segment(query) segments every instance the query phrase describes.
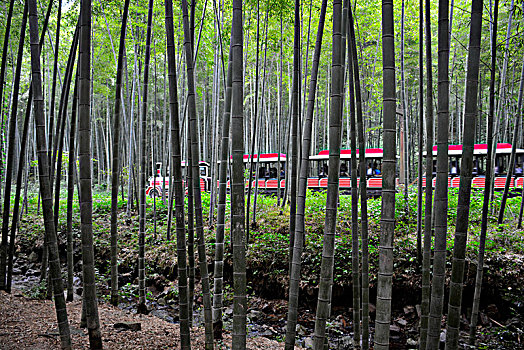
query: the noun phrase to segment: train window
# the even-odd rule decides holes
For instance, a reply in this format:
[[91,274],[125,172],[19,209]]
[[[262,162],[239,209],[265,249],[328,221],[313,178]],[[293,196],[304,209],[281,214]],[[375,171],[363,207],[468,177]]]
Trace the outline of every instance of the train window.
[[269,171],[269,177],[272,178],[277,178],[277,168],[275,167],[271,167]]
[[495,158],[495,166],[494,171],[495,175],[499,175],[506,174],[506,170],[507,168],[506,166],[508,155],[497,155]]
[[449,157],[450,161],[449,168],[449,175],[453,176],[457,176],[460,174],[459,159],[458,157]]
[[327,177],[328,175],[328,165],[325,163],[323,163],[319,162],[318,175],[319,178]]
[[379,160],[375,160],[373,163],[372,168],[373,174],[376,176],[380,176],[382,175],[381,166],[381,161]]
[[483,175],[485,174],[486,162],[486,158],[485,156],[481,157],[476,156],[473,162],[473,164],[472,175],[475,176]]
[[343,161],[342,161],[340,165],[340,177],[349,177],[350,171],[349,173],[347,162]]
[[517,177],[519,177],[523,175],[523,172],[522,163],[517,163],[515,164],[514,175]]
[[206,177],[207,175],[207,171],[206,167],[202,166],[200,168],[200,176]]
[[258,171],[259,175],[258,178],[265,178],[266,176],[266,168],[264,167],[260,167]]

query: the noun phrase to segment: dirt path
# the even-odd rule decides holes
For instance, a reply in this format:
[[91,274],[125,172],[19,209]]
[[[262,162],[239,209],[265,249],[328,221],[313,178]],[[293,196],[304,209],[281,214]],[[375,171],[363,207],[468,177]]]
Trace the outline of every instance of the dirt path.
[[[59,338],[53,302],[46,300],[32,300],[25,297],[20,292],[15,290],[11,295],[0,291],[0,349],[4,350],[17,349],[60,349]],[[174,349],[179,347],[179,328],[177,324],[172,324],[153,316],[146,316],[129,313],[105,303],[99,305],[99,313],[104,344],[104,349]],[[67,305],[72,341],[74,349],[89,349],[87,330],[79,329],[79,324],[81,312],[81,301],[75,301]],[[262,337],[248,339],[248,349],[272,349],[283,346],[279,342]],[[193,327],[192,334],[192,349],[204,349],[204,342],[203,327]],[[114,329],[113,325],[119,322],[138,322],[142,325],[140,331]],[[223,341],[215,342],[215,349],[231,349],[231,335],[226,333]]]

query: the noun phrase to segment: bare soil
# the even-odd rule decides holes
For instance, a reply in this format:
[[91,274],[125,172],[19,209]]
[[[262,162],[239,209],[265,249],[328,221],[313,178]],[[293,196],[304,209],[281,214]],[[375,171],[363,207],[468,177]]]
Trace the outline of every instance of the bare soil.
[[[60,342],[53,302],[48,300],[34,300],[26,298],[19,291],[15,290],[10,294],[0,291],[0,349],[7,350],[31,349],[35,350],[60,349]],[[128,312],[104,303],[100,303],[98,307],[102,334],[105,349],[173,349],[180,347],[179,326],[150,315],[139,315]],[[87,330],[79,327],[81,312],[81,300],[70,302],[67,306],[73,349],[89,349]],[[273,349],[282,346],[279,342],[262,337],[248,338],[248,349]],[[204,335],[202,327],[192,327],[192,349],[204,349]],[[139,322],[141,326],[141,331],[115,329],[114,324],[119,322]],[[231,349],[231,335],[225,331],[223,340],[215,342],[215,349]]]

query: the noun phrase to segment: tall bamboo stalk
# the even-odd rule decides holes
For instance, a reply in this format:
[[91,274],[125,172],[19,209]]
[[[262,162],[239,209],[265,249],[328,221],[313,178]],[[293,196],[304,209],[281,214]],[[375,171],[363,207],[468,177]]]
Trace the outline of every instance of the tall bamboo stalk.
[[434,138],[433,103],[433,81],[431,39],[431,13],[430,0],[425,0],[425,30],[426,52],[426,74],[427,78],[426,97],[426,176],[425,199],[424,232],[423,248],[422,267],[422,292],[420,326],[419,349],[424,350],[426,349],[430,302],[430,275],[432,227],[433,191],[433,142]]
[[207,258],[205,245],[203,227],[202,204],[201,198],[199,168],[200,148],[198,134],[198,122],[196,114],[195,88],[194,71],[194,64],[192,44],[187,4],[187,0],[183,0],[181,4],[183,16],[184,38],[184,46],[186,57],[187,83],[188,91],[187,97],[188,101],[189,130],[191,143],[192,171],[192,183],[194,200],[195,218],[195,229],[197,234],[199,262],[203,296],[204,308],[205,338],[205,345],[206,349],[213,349],[212,317],[209,278],[207,264]]
[[480,46],[482,27],[483,0],[473,0],[471,8],[471,18],[465,92],[464,126],[462,146],[463,150],[461,162],[460,183],[457,210],[457,217],[453,252],[452,271],[450,286],[450,295],[448,307],[446,349],[456,349],[458,345],[460,322],[464,271],[467,235],[469,220],[474,145],[476,120],[478,109],[478,84],[480,56]]
[[329,121],[329,160],[328,189],[326,203],[326,212],[321,267],[314,336],[313,335],[314,349],[319,350],[323,348],[326,338],[326,325],[330,312],[333,277],[335,238],[337,210],[339,191],[340,159],[342,114],[343,108],[345,74],[344,73],[346,21],[344,17],[347,13],[347,1],[344,1],[344,6],[338,1],[334,1],[333,6],[332,83],[331,110]]
[[221,151],[219,169],[219,180],[218,203],[216,240],[214,274],[213,319],[214,335],[215,339],[221,339],[223,324],[222,319],[223,297],[223,277],[224,255],[224,241],[225,219],[226,203],[227,181],[227,171],[229,163],[229,139],[231,115],[232,72],[232,48],[230,48],[229,60],[228,65],[224,107],[224,114],[222,126],[222,130]]
[[443,306],[446,265],[446,246],[448,198],[448,149],[449,105],[449,31],[449,0],[439,0],[438,47],[438,107],[437,111],[438,123],[437,146],[437,172],[434,204],[435,208],[435,241],[433,271],[433,276],[431,290],[431,298],[428,328],[428,334],[426,350],[438,349],[439,345]]
[[118,191],[120,175],[120,137],[121,121],[120,110],[122,102],[122,86],[123,62],[125,46],[126,29],[129,9],[129,0],[125,0],[120,35],[120,40],[118,56],[115,92],[115,101],[113,119],[113,127],[114,133],[112,147],[113,151],[112,164],[111,191],[111,304],[115,306],[118,304],[118,211]]
[[191,349],[190,337],[189,316],[188,290],[186,254],[186,236],[184,210],[184,191],[182,179],[180,127],[179,124],[179,112],[177,83],[173,17],[173,7],[172,0],[167,0],[165,3],[165,19],[167,42],[168,73],[169,79],[169,95],[171,130],[171,140],[172,174],[173,182],[169,184],[173,189],[175,200],[175,208],[177,251],[178,279],[178,286],[180,298],[180,325],[181,349]]
[[61,276],[56,233],[53,220],[51,190],[49,175],[49,169],[47,149],[45,137],[44,103],[42,89],[42,77],[40,61],[40,50],[38,34],[38,21],[36,0],[28,0],[30,33],[31,54],[32,83],[34,94],[33,102],[34,107],[38,162],[40,189],[43,207],[45,233],[48,238],[50,271],[55,299],[55,306],[62,349],[71,349],[71,342],[69,326]]
[[393,274],[393,243],[395,224],[395,184],[396,162],[396,104],[395,69],[394,38],[393,0],[384,0],[382,4],[383,80],[383,130],[384,134],[383,143],[384,154],[383,159],[383,175],[380,242],[379,255],[379,268],[378,277],[375,330],[375,350],[388,349],[391,313],[392,278]]
[[146,197],[145,193],[147,161],[146,142],[147,126],[148,104],[148,88],[151,48],[152,26],[153,4],[153,0],[149,0],[148,12],[146,42],[145,52],[144,71],[143,90],[140,120],[140,138],[139,157],[140,161],[139,200],[140,205],[139,212],[139,244],[138,267],[139,293],[138,312],[145,314],[147,310],[145,303],[145,233]]

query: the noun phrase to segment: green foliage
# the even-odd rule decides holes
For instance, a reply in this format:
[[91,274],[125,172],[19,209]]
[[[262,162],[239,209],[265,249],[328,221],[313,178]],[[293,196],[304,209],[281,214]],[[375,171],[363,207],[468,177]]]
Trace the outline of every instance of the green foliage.
[[43,300],[46,298],[47,290],[47,284],[45,280],[44,280],[36,284],[34,284],[31,288],[27,289],[24,290],[23,293],[26,297],[30,299]]

